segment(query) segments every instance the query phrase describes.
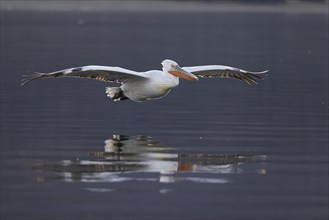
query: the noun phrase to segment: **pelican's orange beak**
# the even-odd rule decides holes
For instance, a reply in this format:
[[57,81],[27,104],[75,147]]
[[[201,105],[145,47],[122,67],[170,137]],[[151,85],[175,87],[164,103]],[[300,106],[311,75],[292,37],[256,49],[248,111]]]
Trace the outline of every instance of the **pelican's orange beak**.
[[199,79],[198,77],[193,74],[186,71],[180,67],[178,66],[174,67],[173,68],[173,69],[169,71],[168,72],[173,75],[177,77],[179,77],[187,80],[191,80],[198,81]]

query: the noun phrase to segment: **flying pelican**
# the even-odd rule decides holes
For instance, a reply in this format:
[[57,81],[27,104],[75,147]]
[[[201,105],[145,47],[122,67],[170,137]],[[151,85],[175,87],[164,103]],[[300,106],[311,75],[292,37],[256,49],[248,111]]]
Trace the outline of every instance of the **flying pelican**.
[[162,71],[158,70],[152,70],[144,72],[138,72],[118,67],[92,65],[72,68],[62,70],[49,73],[36,73],[29,75],[24,75],[20,85],[23,85],[33,80],[44,78],[74,77],[96,79],[96,80],[108,82],[117,82],[123,84],[119,87],[106,87],[106,95],[115,101],[130,99],[137,102],[160,98],[168,94],[171,89],[179,85],[179,77],[188,80],[197,81],[201,78],[235,78],[243,81],[249,84],[257,84],[256,79],[261,79],[261,75],[268,71],[256,72],[252,72],[232,67],[220,65],[193,66],[189,67],[181,67],[174,61],[167,59],[162,62]]

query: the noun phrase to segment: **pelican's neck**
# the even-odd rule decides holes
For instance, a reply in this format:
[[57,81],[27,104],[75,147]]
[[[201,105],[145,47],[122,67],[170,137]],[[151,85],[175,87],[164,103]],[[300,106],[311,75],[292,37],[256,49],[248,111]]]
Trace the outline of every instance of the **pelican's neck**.
[[171,74],[167,71],[164,69],[163,68],[162,74],[165,79],[166,77],[166,81],[170,84],[173,86],[171,87],[175,87],[179,85],[179,77],[177,77]]

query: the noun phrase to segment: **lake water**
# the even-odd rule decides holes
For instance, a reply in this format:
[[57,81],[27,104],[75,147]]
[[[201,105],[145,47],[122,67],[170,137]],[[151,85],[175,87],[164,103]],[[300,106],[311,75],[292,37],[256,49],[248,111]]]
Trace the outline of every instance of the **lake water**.
[[[304,8],[295,11],[293,7],[282,10],[241,9],[237,6],[229,6],[230,10],[196,8],[187,11],[169,4],[165,10],[98,10],[19,10],[3,4],[1,10],[1,219],[299,219],[328,219],[328,12]],[[138,103],[130,101],[114,102],[107,98],[104,90],[106,83],[81,79],[54,79],[35,81],[25,86],[19,86],[21,75],[35,71],[48,72],[65,68],[92,64],[118,66],[136,70],[160,69],[162,59],[173,59],[182,66],[214,64],[228,65],[253,71],[270,70],[269,74],[256,85],[249,86],[237,80],[225,79],[204,79],[197,82],[183,81],[163,99]]]

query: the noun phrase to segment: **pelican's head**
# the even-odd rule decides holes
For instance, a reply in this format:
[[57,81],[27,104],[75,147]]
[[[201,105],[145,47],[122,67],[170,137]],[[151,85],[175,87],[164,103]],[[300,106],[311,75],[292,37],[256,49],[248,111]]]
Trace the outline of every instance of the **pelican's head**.
[[162,60],[163,71],[167,72],[170,74],[174,75],[174,76],[182,78],[188,80],[199,80],[198,77],[193,74],[188,72],[183,69],[174,61],[167,59],[163,61]]

